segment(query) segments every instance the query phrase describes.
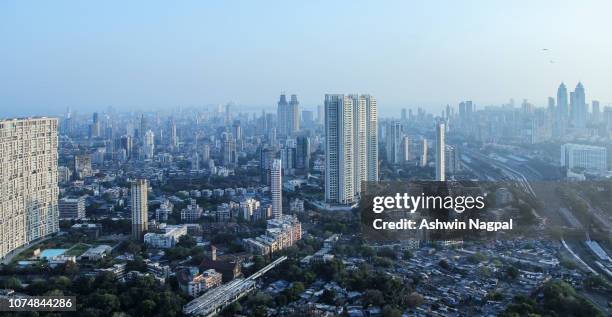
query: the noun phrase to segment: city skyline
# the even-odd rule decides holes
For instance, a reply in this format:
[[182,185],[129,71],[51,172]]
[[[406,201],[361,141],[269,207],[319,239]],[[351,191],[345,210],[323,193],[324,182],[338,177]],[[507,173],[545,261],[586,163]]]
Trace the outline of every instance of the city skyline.
[[[579,3],[543,1],[536,4],[525,2],[505,4],[474,1],[467,4],[433,2],[425,4],[389,2],[382,7],[363,3],[308,3],[297,11],[286,4],[263,4],[185,3],[167,10],[155,3],[108,4],[99,6],[87,6],[66,2],[39,4],[34,8],[22,2],[3,2],[0,6],[0,36],[5,44],[0,56],[6,64],[0,78],[5,91],[0,97],[4,110],[1,116],[25,116],[64,112],[68,108],[92,111],[110,106],[131,110],[160,109],[234,103],[245,107],[274,109],[278,92],[286,91],[297,94],[305,108],[313,109],[322,102],[324,93],[367,91],[377,96],[381,114],[412,105],[436,110],[459,100],[471,100],[480,105],[496,104],[525,98],[538,105],[545,105],[548,93],[562,81],[568,83],[583,82],[587,90],[587,100],[596,99],[607,105],[612,101],[610,77],[612,47],[600,39],[606,38],[606,15],[611,4],[604,2]],[[370,49],[354,54],[334,49],[344,42],[369,40]],[[333,75],[342,70],[346,76],[342,82],[335,81]],[[359,23],[347,23],[360,14],[365,18]]]

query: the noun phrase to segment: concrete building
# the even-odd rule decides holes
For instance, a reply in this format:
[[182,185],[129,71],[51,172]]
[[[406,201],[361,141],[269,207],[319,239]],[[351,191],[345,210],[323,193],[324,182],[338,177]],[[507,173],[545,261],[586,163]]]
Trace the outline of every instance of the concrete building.
[[144,243],[151,247],[156,248],[171,248],[175,246],[178,242],[180,237],[186,235],[188,229],[186,225],[166,225],[165,227],[161,228],[162,232],[160,233],[152,233],[152,232],[144,234]]
[[603,172],[607,170],[607,152],[605,147],[568,143],[561,146],[561,158],[560,156],[561,165],[570,170],[577,169],[583,169],[588,171]]
[[63,219],[80,219],[85,217],[85,201],[84,197],[79,197],[77,198],[63,198],[59,200],[59,217]]
[[357,201],[361,187],[361,183],[365,181],[378,181],[378,137],[376,100],[369,95],[353,95],[347,96],[339,94],[327,94],[325,98],[325,131],[326,135],[325,150],[326,159],[325,174],[325,198],[327,202],[337,204],[351,204]]
[[296,216],[284,215],[277,219],[272,219],[268,220],[266,233],[255,238],[243,239],[243,246],[251,253],[259,255],[269,255],[294,245],[302,237],[301,224]]
[[131,188],[131,202],[132,224],[132,238],[137,240],[141,239],[145,231],[147,231],[148,215],[147,195],[148,187],[148,181],[145,179],[138,179],[132,183]]
[[58,120],[54,118],[29,118],[25,119],[12,119],[0,120],[0,259],[10,252],[33,241],[59,231],[58,186]]
[[204,272],[200,273],[198,267],[192,267],[180,271],[177,275],[177,277],[181,290],[191,297],[195,297],[199,296],[206,291],[210,289],[221,285],[222,281],[222,274],[212,269],[205,270]]
[[272,161],[270,172],[270,188],[272,204],[272,212],[273,218],[280,218],[283,212],[282,208],[282,164],[280,159],[276,159]]
[[189,205],[181,210],[181,220],[185,222],[195,222],[202,217],[203,209],[199,206],[197,204],[195,199],[191,199]]
[[446,148],[445,141],[445,125],[442,121],[436,125],[436,181],[445,181],[446,179],[445,174],[446,170],[445,163],[445,152]]

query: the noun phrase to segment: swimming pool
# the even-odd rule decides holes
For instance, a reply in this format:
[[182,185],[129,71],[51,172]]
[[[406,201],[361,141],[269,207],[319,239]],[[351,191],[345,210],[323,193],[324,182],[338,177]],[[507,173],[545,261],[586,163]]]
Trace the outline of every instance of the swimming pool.
[[41,252],[39,256],[41,259],[44,258],[50,258],[61,255],[67,250],[65,249],[48,249],[41,251]]

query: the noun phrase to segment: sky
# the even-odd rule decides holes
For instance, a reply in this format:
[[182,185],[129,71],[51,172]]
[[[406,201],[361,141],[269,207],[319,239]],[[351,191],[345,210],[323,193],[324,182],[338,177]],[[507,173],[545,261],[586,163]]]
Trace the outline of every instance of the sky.
[[585,86],[588,100],[595,99],[606,105],[612,102],[612,1],[522,1],[436,1],[229,1],[49,1],[3,0],[0,4],[0,117],[30,115],[50,115],[64,112],[68,107],[81,112],[99,111],[111,106],[117,109],[143,110],[223,104],[230,102],[244,108],[274,108],[280,93],[297,94],[303,108],[312,109],[322,102],[325,93],[369,93],[377,97],[380,113],[399,113],[399,108],[420,106],[435,111],[447,104],[455,105],[462,100],[472,100],[478,105],[501,104],[514,97],[519,103],[524,97],[541,107],[562,81],[571,89],[581,80]]

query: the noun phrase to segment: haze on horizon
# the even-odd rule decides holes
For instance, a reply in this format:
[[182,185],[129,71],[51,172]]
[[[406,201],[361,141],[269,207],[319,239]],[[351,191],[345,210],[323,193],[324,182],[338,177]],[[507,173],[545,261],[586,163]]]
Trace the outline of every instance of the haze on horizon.
[[82,113],[108,108],[140,110],[209,105],[232,102],[238,105],[273,109],[281,91],[297,94],[302,106],[310,110],[322,102],[325,93],[370,93],[378,98],[380,112],[398,114],[398,108],[422,106],[435,110],[446,104],[456,105],[460,100],[473,100],[477,105],[501,104],[514,97],[518,103],[525,97],[538,106],[545,106],[547,96],[554,96],[561,80],[572,90],[580,80],[586,88],[587,100],[596,99],[607,105],[612,101],[612,44],[610,40],[612,1],[432,1],[420,2],[398,1],[312,1],[304,2],[270,1],[184,1],[171,3],[156,1],[106,1],[102,2],[60,1],[39,2],[8,0],[0,3],[0,117],[62,113],[69,107]]

